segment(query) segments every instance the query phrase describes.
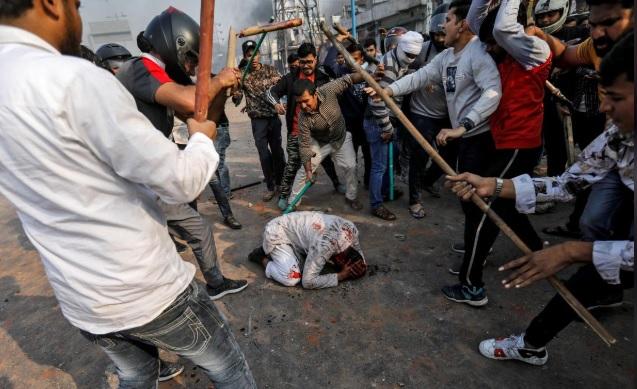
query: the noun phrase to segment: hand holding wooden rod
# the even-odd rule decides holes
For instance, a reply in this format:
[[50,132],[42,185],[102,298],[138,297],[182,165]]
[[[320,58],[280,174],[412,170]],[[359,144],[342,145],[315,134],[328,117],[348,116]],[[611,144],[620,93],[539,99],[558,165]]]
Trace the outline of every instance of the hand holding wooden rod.
[[[373,88],[399,120],[438,166],[448,175],[458,175],[419,132],[393,100],[374,79],[371,75],[364,71],[352,58],[323,22],[320,27],[337,49],[344,57],[349,66],[361,74],[369,86]],[[590,313],[554,275],[547,279],[561,296],[571,307],[600,337],[608,345],[614,344],[616,340]],[[500,229],[523,253],[528,254],[532,252],[529,248],[517,235],[479,196],[474,193],[471,199]]]

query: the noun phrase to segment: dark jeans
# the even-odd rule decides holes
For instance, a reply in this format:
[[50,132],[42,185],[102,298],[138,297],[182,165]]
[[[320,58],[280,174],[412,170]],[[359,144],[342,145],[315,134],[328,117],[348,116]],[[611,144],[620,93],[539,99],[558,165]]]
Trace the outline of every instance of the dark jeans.
[[233,215],[231,207],[226,192],[222,186],[218,176],[219,172],[218,169],[209,184],[209,186],[212,191],[221,213],[224,219],[228,217]]
[[358,120],[346,120],[346,125],[347,129],[351,134],[355,153],[358,159],[358,150],[361,149],[363,157],[364,167],[364,185],[369,185],[369,181],[372,162],[371,159],[370,149],[363,126],[363,117]]
[[[585,307],[591,307],[601,303],[621,301],[623,294],[623,289],[628,289],[634,287],[634,272],[620,271],[621,284],[617,285],[609,284],[602,279],[593,264],[589,264],[582,267],[564,284],[578,301]],[[563,299],[560,295],[555,295],[539,315],[534,318],[525,332],[525,342],[534,347],[544,347],[562,330],[577,318],[577,314]]]
[[[419,190],[424,182],[424,174],[426,166],[429,160],[429,156],[412,135],[407,134],[409,141],[409,147],[411,150],[411,156],[409,160],[409,204],[412,205],[418,202],[420,198]],[[431,144],[435,145],[435,138],[442,128],[450,128],[450,123],[448,118],[438,119],[424,116],[412,113],[410,119],[416,128],[425,139]]]
[[236,341],[228,324],[209,297],[203,285],[194,280],[187,289],[179,295],[169,307],[149,323],[137,328],[103,335],[95,335],[81,331],[86,338],[103,349],[116,366],[120,388],[157,388],[159,365],[158,348],[173,352],[182,357],[187,359],[204,370],[217,389],[253,388],[257,387],[247,362]]
[[226,151],[231,143],[231,139],[228,125],[222,125],[217,128],[217,136],[214,142],[215,148],[219,155],[219,163],[216,174],[216,177],[219,181],[226,195],[230,195],[231,188],[229,168],[226,163]]
[[191,206],[187,204],[168,204],[158,199],[158,204],[166,216],[169,233],[174,236],[186,241],[191,248],[203,275],[208,285],[215,287],[223,283],[223,276],[218,266],[216,248],[211,225]]
[[[299,150],[299,141],[298,136],[293,136],[288,132],[286,151],[288,155],[287,163],[286,163],[281,184],[280,197],[284,198],[288,198],[290,194],[294,180],[298,171],[301,167],[301,162]],[[321,165],[330,179],[335,187],[339,184],[339,181],[334,164],[331,157],[327,156],[321,163]]]
[[371,168],[369,186],[370,209],[375,210],[383,204],[383,195],[388,193],[389,185],[388,154],[389,156],[389,143],[384,142],[380,136],[380,129],[374,119],[364,119],[364,128],[369,145],[371,154]]
[[261,166],[265,179],[268,190],[274,190],[275,185],[281,185],[285,164],[284,153],[282,148],[281,127],[281,123],[278,116],[267,118],[257,118],[251,120],[253,135],[259,156]]
[[[459,275],[459,281],[464,284],[479,287],[484,285],[482,279],[483,263],[498,235],[500,230],[474,203],[463,202],[463,209],[465,213],[465,226],[464,233],[465,253]],[[480,175],[487,177],[511,178],[523,174],[530,174],[536,165],[540,149],[516,149],[498,150],[490,149],[488,144],[483,144],[486,158],[486,166],[482,160]],[[515,200],[497,198],[491,204],[491,209],[501,217],[532,250],[540,250],[543,246],[541,240],[533,228],[527,216],[518,212],[515,207]]]

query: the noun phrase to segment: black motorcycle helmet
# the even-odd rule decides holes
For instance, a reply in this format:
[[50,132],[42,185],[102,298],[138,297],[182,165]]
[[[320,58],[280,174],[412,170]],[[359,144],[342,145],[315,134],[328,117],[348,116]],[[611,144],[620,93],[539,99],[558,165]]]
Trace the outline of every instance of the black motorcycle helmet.
[[166,66],[166,71],[171,78],[178,83],[183,84],[190,84],[191,81],[185,66],[186,62],[198,63],[200,35],[200,29],[198,24],[189,16],[173,7],[169,7],[168,9],[152,19],[143,33],[143,38],[151,46],[153,51],[159,55]]
[[95,53],[99,58],[103,61],[110,59],[121,59],[125,60],[132,57],[131,53],[124,47],[118,44],[114,43],[108,43],[99,47]]

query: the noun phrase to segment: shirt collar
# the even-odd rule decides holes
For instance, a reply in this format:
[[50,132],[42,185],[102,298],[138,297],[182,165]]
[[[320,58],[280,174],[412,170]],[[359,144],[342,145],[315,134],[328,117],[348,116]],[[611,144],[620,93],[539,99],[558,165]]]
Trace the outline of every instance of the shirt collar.
[[150,60],[156,64],[164,70],[165,70],[165,63],[158,58],[148,53],[142,53],[141,56],[142,58],[146,58]]
[[60,52],[47,42],[38,36],[24,29],[6,25],[0,25],[0,44],[22,44],[32,46],[55,54],[60,55]]

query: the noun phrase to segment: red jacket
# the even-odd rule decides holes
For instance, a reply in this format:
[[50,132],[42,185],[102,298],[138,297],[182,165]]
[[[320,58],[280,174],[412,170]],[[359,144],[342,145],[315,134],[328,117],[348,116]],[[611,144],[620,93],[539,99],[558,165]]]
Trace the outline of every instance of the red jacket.
[[496,111],[490,118],[491,131],[497,149],[527,149],[540,147],[542,143],[541,135],[544,109],[543,104],[545,83],[549,76],[551,68],[552,56],[543,64],[534,68],[527,70],[508,54],[505,59],[498,65],[502,87],[502,97]]

